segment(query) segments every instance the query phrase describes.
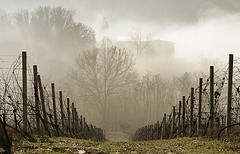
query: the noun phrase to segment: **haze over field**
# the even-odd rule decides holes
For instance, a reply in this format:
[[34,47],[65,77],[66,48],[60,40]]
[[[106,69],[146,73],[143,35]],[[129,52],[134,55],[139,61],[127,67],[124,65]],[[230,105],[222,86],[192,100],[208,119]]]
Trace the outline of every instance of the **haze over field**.
[[199,56],[208,57],[220,57],[230,52],[236,53],[239,46],[239,36],[234,35],[239,32],[238,28],[240,24],[239,16],[240,10],[240,4],[238,0],[198,0],[194,1],[190,0],[173,1],[163,0],[152,0],[148,1],[142,0],[135,0],[129,1],[125,0],[121,1],[111,0],[67,0],[53,0],[49,1],[45,0],[34,1],[24,0],[20,1],[16,0],[1,0],[0,3],[1,12],[14,12],[20,9],[25,9],[32,10],[40,6],[50,5],[51,6],[60,6],[75,10],[76,12],[75,19],[91,26],[96,32],[96,36],[97,40],[101,40],[103,36],[107,36],[115,40],[128,40],[130,32],[140,28],[144,34],[149,33],[154,33],[154,39],[168,40],[176,43],[175,44],[177,57],[183,57],[188,59],[193,58],[198,58]]

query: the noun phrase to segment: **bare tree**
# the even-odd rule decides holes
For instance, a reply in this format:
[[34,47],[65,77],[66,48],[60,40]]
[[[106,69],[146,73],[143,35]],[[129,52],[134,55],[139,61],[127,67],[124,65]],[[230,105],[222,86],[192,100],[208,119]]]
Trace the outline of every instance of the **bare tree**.
[[186,72],[181,76],[173,79],[175,80],[173,81],[176,87],[176,90],[180,93],[177,96],[179,97],[189,95],[190,91],[189,90],[193,84],[192,79],[193,81],[192,77],[193,78],[191,74],[187,72]]
[[131,34],[130,33],[130,38],[133,43],[134,46],[136,50],[137,54],[141,54],[144,50],[145,49],[150,46],[151,46],[152,40],[153,35],[151,34],[147,34],[145,37],[140,30],[138,30],[136,31]]
[[79,86],[81,93],[85,95],[89,102],[94,102],[100,114],[102,119],[103,125],[106,126],[106,119],[110,110],[111,98],[119,89],[123,88],[127,85],[130,84],[133,79],[134,75],[133,65],[134,65],[132,56],[125,50],[121,50],[116,47],[112,46],[109,40],[105,39],[102,44],[100,48],[96,48],[85,52],[77,58],[76,69],[74,72],[73,77],[76,81]]

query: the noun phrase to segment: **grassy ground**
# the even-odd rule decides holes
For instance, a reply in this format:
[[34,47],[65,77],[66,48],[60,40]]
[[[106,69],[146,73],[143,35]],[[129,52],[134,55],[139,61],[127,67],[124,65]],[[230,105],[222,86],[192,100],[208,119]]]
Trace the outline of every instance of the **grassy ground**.
[[119,142],[108,141],[106,142],[98,142],[86,140],[73,139],[69,138],[57,137],[59,138],[52,138],[42,137],[38,139],[38,143],[31,143],[27,141],[23,140],[22,142],[14,142],[13,152],[16,153],[166,153],[170,154],[175,153],[240,153],[240,138],[216,140],[217,139],[195,138],[178,138],[174,139],[153,141],[135,142],[127,142],[123,141]]

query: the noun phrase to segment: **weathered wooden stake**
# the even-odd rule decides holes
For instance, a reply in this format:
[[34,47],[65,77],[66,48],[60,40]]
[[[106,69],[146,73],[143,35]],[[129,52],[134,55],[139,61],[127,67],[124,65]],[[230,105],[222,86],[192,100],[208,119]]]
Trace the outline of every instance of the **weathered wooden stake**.
[[183,100],[181,101],[183,101],[183,105],[182,118],[182,126],[183,130],[182,128],[183,132],[183,136],[186,136],[186,131],[185,118],[185,96],[183,96]]
[[80,128],[82,132],[83,130],[83,118],[81,114],[80,116]]
[[75,133],[77,133],[77,127],[78,129],[77,124],[78,124],[77,121],[77,112],[75,106],[74,109],[74,125]]
[[150,125],[149,130],[150,128],[149,136],[150,134],[150,140],[153,140],[153,125]]
[[86,124],[85,117],[83,117],[83,130],[85,133],[86,129]]
[[162,127],[163,131],[162,134],[163,132],[163,139],[166,139],[167,134],[166,131],[166,113],[164,113],[163,122],[163,129]]
[[39,74],[38,77],[38,82],[40,95],[41,101],[42,110],[43,114],[44,125],[47,130],[45,131],[48,131],[47,118],[47,116],[45,106],[45,101],[44,96],[43,89],[41,81],[41,78]]
[[[228,72],[229,70],[228,75],[228,95],[227,110],[227,126],[231,125],[231,118],[232,102],[232,90],[233,74],[233,54],[230,54],[229,57],[229,66],[228,70],[229,68]],[[229,135],[231,132],[231,128],[227,128],[227,134]]]
[[39,105],[40,99],[39,101],[38,86],[38,79],[37,74],[38,76],[37,72],[38,74],[37,69],[37,65],[33,65],[33,69],[34,85],[34,92],[35,102],[36,122],[36,132],[39,133],[40,131],[40,119],[39,115],[40,115]]
[[76,125],[76,131],[78,134],[80,129],[79,124],[79,118],[78,113],[75,107],[76,119],[76,123],[75,121]]
[[194,88],[191,88],[191,98],[190,113],[190,134],[188,135],[192,136],[194,132],[194,127],[193,114],[194,110],[193,112],[194,108]]
[[181,107],[182,109],[181,105],[181,101],[179,101],[179,105],[178,118],[178,136],[180,136],[181,130]]
[[159,135],[160,139],[163,139],[163,136],[162,138],[163,134],[163,128],[162,130],[163,126],[163,122],[162,120],[160,126],[159,131]]
[[160,139],[160,131],[159,126],[160,128],[159,121],[160,120],[157,120],[156,127],[156,136],[157,134],[156,139]]
[[150,125],[148,125],[147,130],[147,137],[148,135],[147,140],[150,140]]
[[58,122],[56,121],[58,121],[57,118],[57,114],[56,109],[57,111],[56,106],[56,102],[55,91],[55,87],[54,83],[51,84],[52,94],[53,108],[54,122],[54,123],[56,126]]
[[22,93],[23,105],[23,131],[26,132],[27,132],[28,128],[27,123],[28,125],[27,110],[27,54],[24,50],[22,53],[22,87],[23,85],[22,89]]
[[67,98],[67,121],[68,123],[67,126],[69,134],[71,130],[71,126],[70,122],[71,124],[70,110],[70,100],[71,99]]
[[65,128],[64,118],[64,114],[63,101],[62,91],[59,91],[59,98],[60,104],[61,116],[62,128],[63,132]]
[[72,131],[75,132],[75,116],[74,103],[72,103]]
[[214,66],[210,66],[210,123],[211,133],[213,132],[214,124]]
[[171,137],[173,137],[175,132],[175,118],[176,114],[175,110],[175,106],[173,106],[173,111],[172,124],[172,129],[171,133],[172,131],[171,135],[172,133]]
[[199,81],[199,99],[198,114],[198,135],[200,135],[201,131],[201,118],[202,112],[201,114],[202,102],[202,78],[200,78]]

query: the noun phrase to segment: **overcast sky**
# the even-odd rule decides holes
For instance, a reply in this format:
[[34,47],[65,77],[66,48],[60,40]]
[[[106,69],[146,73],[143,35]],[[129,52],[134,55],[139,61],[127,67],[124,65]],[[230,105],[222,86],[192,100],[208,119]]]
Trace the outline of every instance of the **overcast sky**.
[[29,9],[35,8],[39,6],[47,5],[56,6],[61,6],[75,9],[79,12],[78,16],[82,18],[95,18],[99,15],[105,15],[110,19],[115,21],[124,19],[129,20],[133,20],[139,22],[148,22],[155,23],[170,22],[187,23],[196,22],[201,16],[201,14],[210,9],[217,9],[228,12],[236,12],[240,11],[240,0],[0,0],[0,5],[1,9],[8,11],[12,11],[20,8]]
[[136,29],[140,30],[144,33],[154,33],[155,38],[167,40],[175,42],[176,48],[176,53],[179,57],[184,53],[190,53],[189,57],[194,56],[196,57],[200,55],[205,56],[211,55],[215,56],[220,53],[225,55],[228,51],[235,53],[240,47],[239,39],[240,27],[240,0],[0,0],[0,10],[7,12],[13,12],[19,9],[27,9],[32,10],[37,7],[49,5],[54,6],[62,6],[76,11],[76,19],[84,23],[89,25],[95,29],[97,34],[97,39],[101,39],[103,36],[107,36],[115,40],[125,40],[129,39],[129,34]]

